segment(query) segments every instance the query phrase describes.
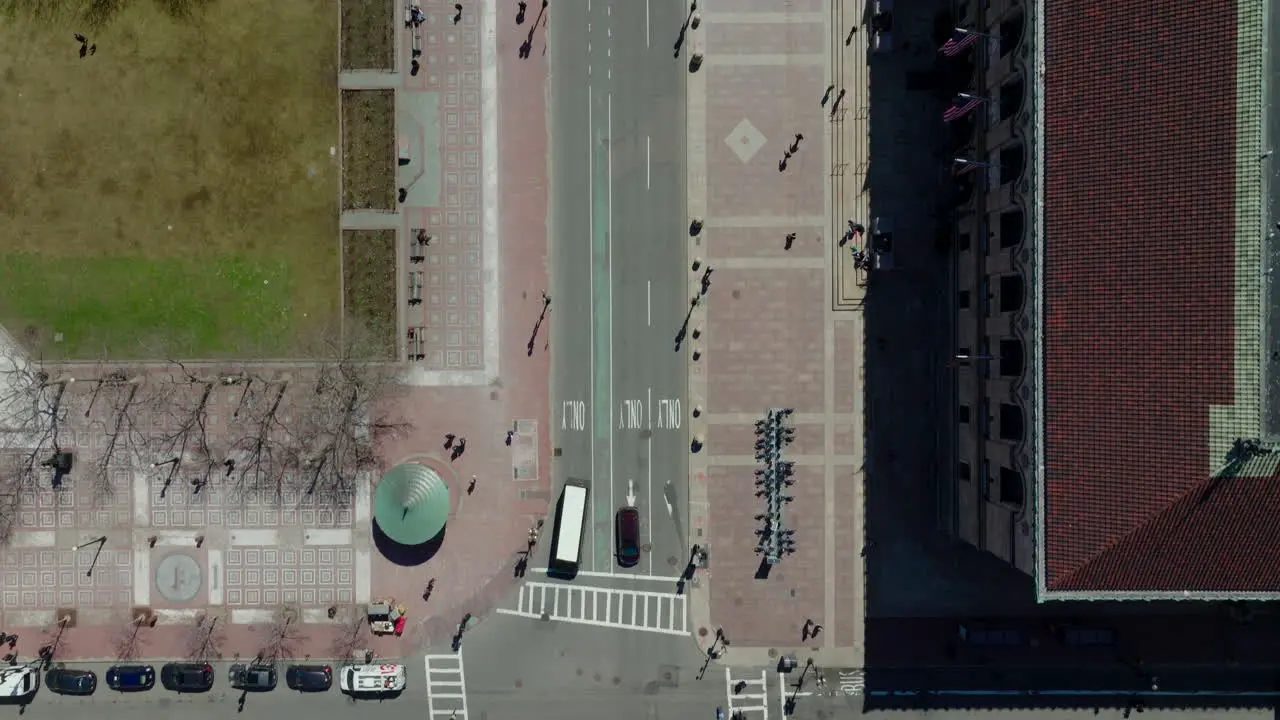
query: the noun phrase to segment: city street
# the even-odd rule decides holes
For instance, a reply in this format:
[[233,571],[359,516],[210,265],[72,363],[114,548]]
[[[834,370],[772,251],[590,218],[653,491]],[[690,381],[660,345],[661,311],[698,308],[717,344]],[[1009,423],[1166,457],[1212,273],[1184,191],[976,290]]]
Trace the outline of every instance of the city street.
[[[687,311],[684,197],[684,64],[671,58],[671,43],[684,19],[684,4],[670,0],[635,2],[594,0],[576,5],[575,11],[550,14],[552,187],[552,292],[553,416],[559,453],[556,477],[586,481],[592,496],[581,574],[625,574],[675,579],[687,560],[687,498],[686,367],[672,344]],[[635,568],[617,569],[613,556],[613,517],[626,504],[639,508],[644,555]]]

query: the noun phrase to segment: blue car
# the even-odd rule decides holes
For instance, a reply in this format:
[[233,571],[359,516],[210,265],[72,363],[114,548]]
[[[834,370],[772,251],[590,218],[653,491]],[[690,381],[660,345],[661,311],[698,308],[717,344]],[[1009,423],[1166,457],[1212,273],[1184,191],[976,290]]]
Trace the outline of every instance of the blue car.
[[110,689],[122,692],[135,692],[151,690],[154,686],[156,677],[155,669],[149,665],[117,665],[111,667],[106,674],[106,683]]

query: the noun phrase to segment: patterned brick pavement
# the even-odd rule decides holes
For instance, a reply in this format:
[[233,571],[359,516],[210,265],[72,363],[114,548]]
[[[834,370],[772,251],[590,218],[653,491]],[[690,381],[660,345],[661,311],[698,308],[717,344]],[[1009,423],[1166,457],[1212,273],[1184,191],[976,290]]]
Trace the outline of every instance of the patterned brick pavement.
[[[836,244],[845,224],[830,193],[832,127],[818,102],[832,72],[833,54],[843,50],[843,20],[820,0],[779,4],[762,0],[727,2],[701,3],[702,28],[692,41],[706,55],[701,71],[690,76],[690,214],[707,220],[702,237],[691,240],[690,251],[716,270],[709,296],[693,317],[704,333],[692,349],[691,393],[704,412],[693,425],[704,446],[692,463],[693,539],[710,549],[709,569],[699,573],[693,616],[710,638],[718,627],[732,642],[727,663],[771,662],[766,652],[800,649],[822,664],[858,665],[861,651],[861,496],[862,438],[860,313],[835,311]],[[768,408],[795,408],[796,441],[786,451],[797,467],[783,519],[796,533],[796,549],[763,579],[755,578],[761,559],[754,550],[762,503],[754,494],[754,424]],[[798,132],[805,137],[781,173],[778,163]],[[818,638],[801,641],[806,619],[824,626]],[[797,234],[792,250],[784,250],[784,236]]]
[[[485,203],[482,110],[482,38],[485,3],[471,3],[458,25],[452,24],[453,2],[426,0],[419,3],[427,19],[419,31],[422,69],[416,78],[406,72],[400,99],[402,136],[411,125],[436,147],[426,155],[438,161],[429,184],[439,189],[431,206],[405,206],[403,215],[406,224],[405,245],[412,247],[418,228],[433,236],[422,264],[409,266],[409,272],[422,272],[422,304],[405,308],[406,326],[425,328],[425,368],[430,371],[485,371],[485,275],[497,271],[484,260]],[[402,54],[407,56],[412,45],[411,33],[402,31]],[[428,132],[417,126],[420,121],[431,126]],[[404,57],[402,66],[407,67],[411,58]]]

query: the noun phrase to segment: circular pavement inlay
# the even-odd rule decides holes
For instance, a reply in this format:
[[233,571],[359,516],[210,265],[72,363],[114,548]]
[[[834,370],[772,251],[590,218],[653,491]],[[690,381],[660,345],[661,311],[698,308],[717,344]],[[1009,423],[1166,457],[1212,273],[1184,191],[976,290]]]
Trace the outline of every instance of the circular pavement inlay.
[[164,598],[172,602],[189,602],[196,598],[202,586],[203,580],[203,570],[195,559],[186,553],[176,552],[163,557],[155,571],[155,582],[157,590]]

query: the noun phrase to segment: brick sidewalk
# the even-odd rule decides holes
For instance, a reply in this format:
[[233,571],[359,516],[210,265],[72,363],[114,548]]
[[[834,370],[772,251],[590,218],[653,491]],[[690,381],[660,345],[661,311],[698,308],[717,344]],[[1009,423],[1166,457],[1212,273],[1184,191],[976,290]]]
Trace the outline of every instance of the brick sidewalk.
[[[819,101],[831,77],[854,77],[836,70],[844,52],[864,52],[866,39],[845,51],[846,18],[861,17],[854,7],[831,10],[823,0],[792,0],[782,9],[767,0],[744,0],[732,3],[700,3],[702,26],[693,36],[694,51],[705,53],[704,65],[689,80],[690,215],[705,218],[705,229],[689,250],[716,270],[711,290],[693,317],[701,332],[699,361],[690,357],[692,404],[703,409],[692,430],[705,442],[691,466],[692,541],[710,548],[709,570],[700,572],[692,606],[699,635],[708,640],[721,628],[733,647],[724,659],[731,664],[771,663],[778,652],[798,651],[824,665],[860,666],[862,639],[862,502],[861,312],[856,313],[858,286],[843,280],[838,244],[848,207],[866,206],[832,194],[849,190],[832,184],[838,132],[853,129],[854,123],[830,123]],[[787,451],[797,468],[783,522],[796,531],[796,551],[758,580],[754,516],[765,508],[753,491],[755,423],[770,408],[795,408],[796,440]],[[797,132],[805,138],[783,172],[777,166]],[[824,627],[817,639],[801,640],[806,619]],[[865,98],[867,88],[849,87],[845,104]],[[783,248],[787,233],[798,236],[790,252]],[[847,144],[856,153],[864,144]]]

